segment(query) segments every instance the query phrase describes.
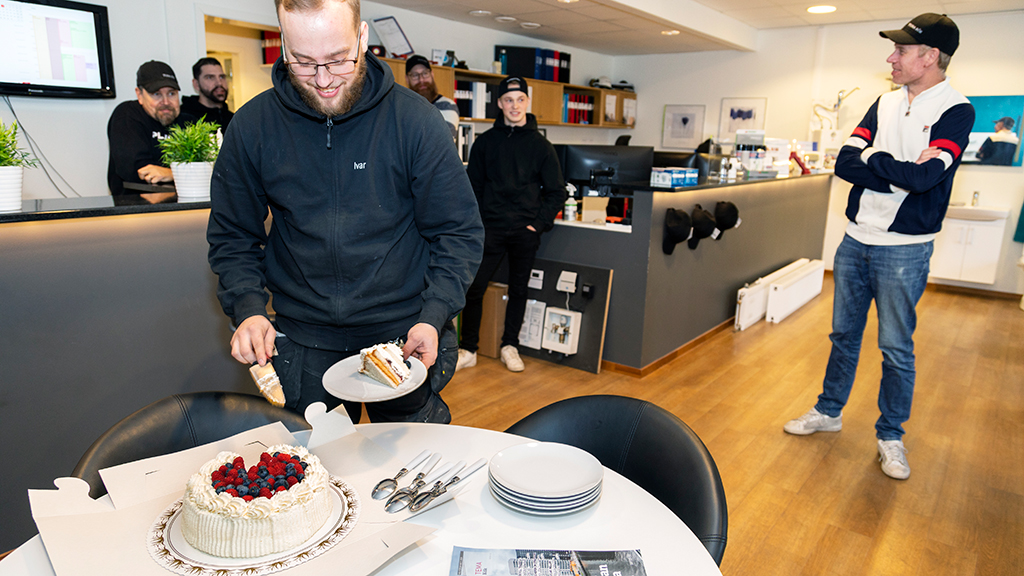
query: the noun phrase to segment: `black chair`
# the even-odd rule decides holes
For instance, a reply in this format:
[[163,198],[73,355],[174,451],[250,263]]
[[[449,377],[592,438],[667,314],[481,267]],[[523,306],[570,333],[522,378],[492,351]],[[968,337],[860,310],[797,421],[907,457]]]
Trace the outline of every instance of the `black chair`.
[[621,396],[596,395],[567,399],[542,408],[511,426],[506,432],[541,441],[559,442],[583,449],[597,457],[604,466],[621,474],[646,490],[673,511],[702,542],[716,562],[720,565],[727,541],[727,506],[723,484],[713,458],[699,437],[679,418],[650,402]]
[[107,493],[99,474],[99,469],[183,450],[219,440],[253,428],[279,421],[291,432],[309,429],[309,424],[299,414],[271,405],[261,396],[237,393],[213,391],[179,394],[156,401],[121,420],[105,432],[88,448],[71,475],[86,480],[90,486],[90,497],[97,498]]

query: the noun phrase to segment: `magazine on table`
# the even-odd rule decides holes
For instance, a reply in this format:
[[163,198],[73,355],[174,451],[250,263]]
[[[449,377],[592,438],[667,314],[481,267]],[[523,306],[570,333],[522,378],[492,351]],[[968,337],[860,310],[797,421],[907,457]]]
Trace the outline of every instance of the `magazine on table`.
[[563,550],[485,549],[454,547],[449,576],[646,576],[640,550],[597,551]]

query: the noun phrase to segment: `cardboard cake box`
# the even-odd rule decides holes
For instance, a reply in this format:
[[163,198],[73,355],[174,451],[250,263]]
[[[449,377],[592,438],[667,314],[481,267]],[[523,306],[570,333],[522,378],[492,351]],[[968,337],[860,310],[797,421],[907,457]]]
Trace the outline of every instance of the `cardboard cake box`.
[[[188,477],[223,450],[241,454],[246,462],[257,461],[262,450],[276,444],[302,444],[279,422],[242,433],[223,440],[184,451],[125,464],[99,471],[109,494],[92,501],[86,481],[76,478],[58,478],[54,482],[58,490],[28,490],[32,513],[55,573],[59,576],[93,573],[167,576],[170,571],[151,557],[147,540],[152,525],[172,505],[182,497]],[[417,514],[406,511],[388,515],[381,502],[370,498],[372,487],[383,477],[394,475],[404,464],[356,430],[342,405],[328,414],[321,403],[311,405],[304,416],[314,426],[306,445],[332,475],[340,478],[356,492],[359,504],[359,515],[354,528],[331,548],[286,570],[289,575],[334,573],[343,565],[345,574],[359,576],[370,574],[410,545],[436,530],[403,521]],[[421,513],[447,501],[457,493],[456,489],[417,513]]]

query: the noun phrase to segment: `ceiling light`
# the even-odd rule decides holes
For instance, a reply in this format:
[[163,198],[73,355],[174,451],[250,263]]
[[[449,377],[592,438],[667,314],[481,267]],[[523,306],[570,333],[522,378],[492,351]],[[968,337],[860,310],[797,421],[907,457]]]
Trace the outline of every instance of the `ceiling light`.
[[836,11],[836,7],[828,5],[820,5],[807,8],[807,12],[814,14],[826,14],[831,13]]
[[519,24],[521,25],[520,26],[525,29],[536,29],[542,26],[538,23],[532,22],[523,22]]
[[469,12],[470,15],[479,17],[483,16],[487,16],[492,14],[491,11],[485,10],[473,10]]
[[496,16],[495,20],[502,23],[508,23],[515,22],[517,19],[513,17],[509,16]]
[[557,0],[561,3],[567,3],[567,4],[576,2],[579,0]]
[[677,30],[663,30],[660,34],[667,36],[672,36],[679,35],[681,31]]

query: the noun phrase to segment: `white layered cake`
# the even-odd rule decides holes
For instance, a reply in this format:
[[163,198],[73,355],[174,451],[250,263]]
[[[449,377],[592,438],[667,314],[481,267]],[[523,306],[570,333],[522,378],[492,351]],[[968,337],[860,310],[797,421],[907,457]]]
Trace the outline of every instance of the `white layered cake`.
[[393,343],[384,343],[361,350],[360,355],[361,362],[359,372],[367,375],[375,380],[393,387],[397,388],[411,376],[411,370],[404,360],[402,350]]
[[328,474],[317,457],[302,447],[277,444],[261,455],[260,463],[247,468],[238,453],[223,452],[200,468],[188,481],[180,518],[182,533],[186,541],[196,549],[214,556],[234,558],[252,558],[285,551],[298,546],[313,536],[331,516],[332,508]]

